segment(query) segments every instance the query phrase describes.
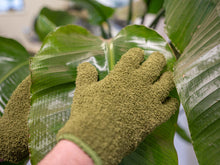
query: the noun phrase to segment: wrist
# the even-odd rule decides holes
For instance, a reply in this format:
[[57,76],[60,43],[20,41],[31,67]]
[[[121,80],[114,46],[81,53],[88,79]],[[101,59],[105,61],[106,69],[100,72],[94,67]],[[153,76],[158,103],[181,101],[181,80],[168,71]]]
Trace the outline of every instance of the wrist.
[[94,165],[93,160],[77,145],[71,141],[67,140],[62,140],[57,143],[57,144],[53,149],[38,165],[48,165],[46,164],[60,165],[58,164],[67,165],[72,164],[83,165],[87,164],[88,165]]
[[63,141],[68,141],[72,143],[77,146],[80,150],[86,153],[88,157],[89,155],[90,159],[92,159],[95,165],[101,165],[102,163],[101,159],[99,157],[93,149],[92,149],[85,143],[80,139],[71,134],[63,134],[57,137],[57,141],[61,141],[59,143]]

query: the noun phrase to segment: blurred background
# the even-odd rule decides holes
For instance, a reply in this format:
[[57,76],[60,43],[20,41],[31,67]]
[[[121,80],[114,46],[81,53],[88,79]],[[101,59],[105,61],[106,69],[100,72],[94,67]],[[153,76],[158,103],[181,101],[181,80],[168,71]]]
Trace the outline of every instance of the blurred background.
[[0,0],[0,35],[5,37],[12,38],[16,40],[22,44],[27,50],[34,53],[38,50],[39,50],[41,44],[38,40],[37,36],[34,32],[33,26],[35,20],[41,9],[45,6],[58,10],[59,9],[67,9],[69,5],[69,1],[53,0],[54,1],[48,0]]
[[[74,16],[77,16],[81,19],[74,19],[74,23],[85,27],[89,30],[94,34],[99,36],[103,35],[103,31],[109,28],[107,24],[103,24],[101,29],[98,25],[91,26],[86,20],[90,17],[87,12],[76,6],[75,7],[73,2],[61,0],[0,0],[0,36],[11,38],[15,39],[23,45],[31,54],[35,54],[39,50],[42,43],[35,31],[35,22],[37,18],[43,7],[46,7],[52,10],[68,11],[70,13]],[[128,5],[130,1],[129,0],[119,1],[113,1],[108,5],[109,1],[97,0],[106,5],[111,6],[111,5],[120,7],[114,14],[114,16],[110,19],[111,25],[112,36],[115,36],[126,24],[127,19],[126,15],[127,15],[129,9]],[[198,165],[193,148],[191,143],[189,143],[176,133],[175,137],[174,142],[178,155],[179,165]],[[142,14],[146,9],[144,4],[142,0],[133,1],[134,4],[132,9],[133,13],[131,20],[133,24],[140,24],[142,23],[146,26],[150,26],[157,15],[152,13],[147,14],[143,18]],[[189,135],[189,133],[186,116],[181,105],[178,121],[179,126]],[[162,14],[155,28],[158,33],[159,33],[169,42],[168,38],[164,32],[164,19]]]

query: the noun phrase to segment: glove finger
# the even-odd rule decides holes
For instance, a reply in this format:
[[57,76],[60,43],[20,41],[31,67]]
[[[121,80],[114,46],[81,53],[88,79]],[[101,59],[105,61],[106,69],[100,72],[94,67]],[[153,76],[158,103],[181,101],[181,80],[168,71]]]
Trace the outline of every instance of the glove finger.
[[80,64],[77,68],[77,74],[76,83],[76,87],[78,87],[88,85],[94,82],[97,82],[98,77],[98,73],[95,67],[91,64],[87,62]]
[[4,159],[5,161],[14,162],[18,162],[25,158],[28,154],[28,128],[27,124],[28,116],[30,108],[30,102],[31,102],[30,98],[31,76],[27,76],[18,86],[12,94],[5,108],[4,114],[2,118],[1,117],[0,128],[0,158]]
[[152,87],[152,93],[156,95],[160,100],[162,102],[168,97],[169,93],[175,86],[173,79],[173,73],[169,71],[164,73],[163,74],[158,81],[153,84]]
[[123,55],[122,56],[118,63],[116,64],[114,69],[113,72],[121,72],[130,71],[138,68],[139,66],[140,68],[140,64],[144,59],[144,50],[143,50],[139,48],[132,48],[130,49]]
[[146,61],[142,64],[138,70],[138,71],[141,75],[139,76],[142,76],[144,81],[146,81],[152,83],[158,78],[161,72],[166,64],[166,60],[162,53],[156,52],[155,52],[151,54]]
[[162,104],[162,108],[160,108],[159,113],[161,114],[159,114],[161,122],[161,123],[167,121],[176,111],[177,110],[179,109],[179,105],[180,105],[178,100],[175,98],[169,98],[165,101],[166,102]]

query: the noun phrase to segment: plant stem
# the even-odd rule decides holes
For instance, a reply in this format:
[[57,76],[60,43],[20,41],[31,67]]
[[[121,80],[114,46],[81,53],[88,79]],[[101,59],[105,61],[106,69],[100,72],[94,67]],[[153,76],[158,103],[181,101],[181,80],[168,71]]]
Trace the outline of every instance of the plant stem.
[[181,55],[177,49],[176,48],[171,41],[169,43],[176,57],[176,59],[180,59],[179,58]]
[[164,15],[165,11],[164,9],[161,9],[158,13],[156,17],[153,21],[149,27],[155,29],[156,28],[159,21],[162,16]]
[[131,24],[132,14],[132,8],[133,0],[129,0],[129,11],[127,21],[127,25]]
[[112,38],[111,30],[111,26],[109,21],[108,20],[106,21],[108,28],[108,38]]
[[100,28],[101,30],[102,36],[104,39],[108,39],[108,36],[105,31],[102,24],[101,26],[100,24]]
[[144,25],[145,18],[147,13],[148,13],[149,3],[150,5],[151,0],[148,0],[145,4],[145,11],[141,19],[141,24]]

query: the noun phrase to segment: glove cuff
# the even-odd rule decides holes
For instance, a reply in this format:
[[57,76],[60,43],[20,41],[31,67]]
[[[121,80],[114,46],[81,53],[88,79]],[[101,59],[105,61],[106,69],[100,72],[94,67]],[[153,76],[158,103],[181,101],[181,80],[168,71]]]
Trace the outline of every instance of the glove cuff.
[[79,138],[74,136],[71,134],[63,134],[57,137],[57,141],[59,141],[63,139],[72,141],[73,142],[79,146],[93,161],[95,165],[102,165],[102,161],[95,151],[93,150],[85,143],[80,139]]

